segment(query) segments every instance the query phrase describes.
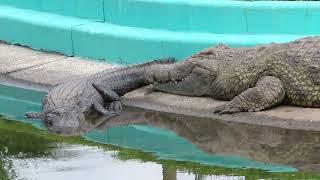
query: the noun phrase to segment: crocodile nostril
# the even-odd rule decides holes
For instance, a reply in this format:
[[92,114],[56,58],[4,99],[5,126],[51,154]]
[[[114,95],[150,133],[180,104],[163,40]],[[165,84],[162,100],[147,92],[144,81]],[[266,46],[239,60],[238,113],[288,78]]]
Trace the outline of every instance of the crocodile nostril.
[[54,115],[52,114],[48,114],[46,115],[47,119],[51,119]]
[[45,121],[47,126],[52,126],[53,125],[53,121],[51,120],[49,119],[51,118],[47,118],[46,121]]

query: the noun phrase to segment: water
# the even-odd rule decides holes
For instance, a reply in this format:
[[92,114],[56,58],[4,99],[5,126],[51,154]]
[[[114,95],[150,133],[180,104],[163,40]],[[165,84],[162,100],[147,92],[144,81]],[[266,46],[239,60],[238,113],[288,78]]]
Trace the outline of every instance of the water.
[[[40,110],[40,102],[45,93],[4,86],[0,86],[0,113],[19,122],[4,120],[8,118],[0,119],[0,138],[1,144],[0,179],[72,179],[86,179],[90,176],[94,179],[174,179],[251,179],[282,178],[289,179],[296,178],[301,179],[320,178],[320,157],[318,153],[320,149],[320,133],[311,131],[291,130],[217,121],[203,118],[199,118],[148,111],[132,108],[127,108],[121,117],[108,121],[98,128],[93,130],[82,138],[64,138],[39,129],[43,126],[37,121],[27,121],[23,119],[23,112],[33,110]],[[38,128],[30,127],[26,122],[30,123]]]

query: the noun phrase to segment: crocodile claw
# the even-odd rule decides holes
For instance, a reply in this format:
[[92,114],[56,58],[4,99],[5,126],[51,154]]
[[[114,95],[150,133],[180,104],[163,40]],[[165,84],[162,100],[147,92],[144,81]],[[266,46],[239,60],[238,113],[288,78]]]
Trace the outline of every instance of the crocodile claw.
[[213,109],[213,113],[220,114],[218,115],[225,114],[230,114],[240,112],[242,111],[237,107],[233,106],[229,103],[225,103],[227,104],[224,104]]
[[42,118],[42,114],[37,112],[26,112],[24,115],[25,118],[28,119],[41,119]]
[[121,112],[123,108],[121,102],[122,101],[113,101],[109,103],[108,104],[106,108],[107,110],[116,112],[120,113]]

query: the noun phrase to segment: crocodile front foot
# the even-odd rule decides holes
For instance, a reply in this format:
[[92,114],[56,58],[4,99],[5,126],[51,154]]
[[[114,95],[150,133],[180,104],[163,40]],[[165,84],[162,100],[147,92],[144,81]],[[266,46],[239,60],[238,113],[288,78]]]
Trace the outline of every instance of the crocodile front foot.
[[233,106],[235,105],[229,102],[222,105],[218,106],[217,107],[213,109],[213,113],[222,114],[230,114],[234,113],[241,112],[241,110],[239,107]]
[[120,115],[120,114],[122,110],[122,105],[120,100],[120,96],[114,91],[110,89],[109,88],[97,83],[92,83],[93,87],[97,90],[104,99],[105,101],[105,107],[101,104],[97,102],[95,102],[93,103],[93,107],[96,112],[102,116],[103,116],[108,119],[112,118],[116,116]]
[[214,113],[223,114],[227,114],[241,112],[255,112],[267,109],[278,104],[282,102],[285,96],[284,88],[282,82],[278,78],[271,76],[264,76],[259,79],[254,87],[248,89],[232,99],[232,100],[223,105],[216,107],[213,111]]

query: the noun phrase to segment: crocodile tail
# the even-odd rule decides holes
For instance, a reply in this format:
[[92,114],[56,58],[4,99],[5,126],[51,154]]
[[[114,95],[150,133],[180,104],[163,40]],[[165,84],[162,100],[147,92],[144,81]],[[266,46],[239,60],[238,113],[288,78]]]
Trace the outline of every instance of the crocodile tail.
[[106,77],[108,73],[110,76],[110,74],[118,72],[130,71],[143,70],[148,67],[151,66],[159,64],[171,64],[176,62],[176,59],[172,57],[168,57],[166,58],[162,58],[158,59],[143,63],[139,64],[132,65],[124,67],[109,69],[106,70],[95,74],[90,77],[92,79],[96,79],[100,77]]
[[166,57],[168,58],[162,58],[158,59],[145,63],[146,64],[150,63],[149,64],[149,65],[160,64],[171,64],[176,62],[176,59],[173,57]]
[[165,58],[162,58],[158,59],[145,62],[146,63],[136,64],[130,65],[122,68],[110,70],[107,71],[110,72],[121,71],[131,69],[141,69],[141,68],[143,69],[147,67],[159,64],[171,64],[176,62],[176,59],[173,57],[169,57]]

